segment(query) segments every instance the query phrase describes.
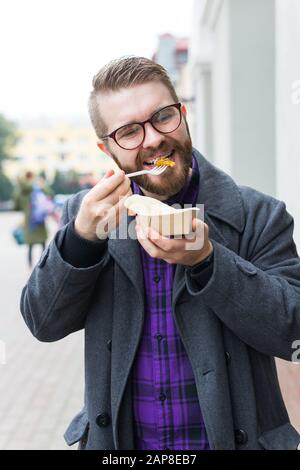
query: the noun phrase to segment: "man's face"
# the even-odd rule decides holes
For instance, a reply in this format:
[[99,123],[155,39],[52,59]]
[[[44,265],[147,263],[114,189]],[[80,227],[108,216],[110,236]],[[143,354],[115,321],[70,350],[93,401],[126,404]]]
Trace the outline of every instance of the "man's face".
[[[115,160],[119,167],[128,173],[150,168],[144,162],[157,157],[172,153],[170,158],[175,162],[175,167],[168,167],[164,173],[158,176],[148,174],[132,178],[140,186],[144,193],[153,197],[157,196],[161,199],[166,199],[180,191],[187,179],[192,159],[192,144],[187,124],[184,110],[181,125],[174,132],[167,134],[162,134],[155,130],[150,123],[145,123],[145,139],[139,147],[133,150],[127,150],[120,148],[114,140],[109,138],[105,143],[105,152]],[[137,85],[117,91],[101,94],[100,99],[101,115],[106,125],[109,134],[120,127],[133,122],[142,122],[148,119],[157,111],[166,106],[174,104],[174,100],[166,87],[161,82],[150,82],[145,84]]]

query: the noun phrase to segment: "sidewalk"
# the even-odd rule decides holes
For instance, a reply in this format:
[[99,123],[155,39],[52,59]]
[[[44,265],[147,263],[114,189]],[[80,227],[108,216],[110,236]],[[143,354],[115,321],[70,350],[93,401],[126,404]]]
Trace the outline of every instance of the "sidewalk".
[[[63,439],[63,434],[72,417],[81,409],[83,398],[83,336],[82,332],[74,334],[58,342],[52,343],[41,343],[32,336],[23,319],[19,310],[19,302],[21,291],[30,273],[26,265],[26,247],[20,247],[15,244],[10,233],[22,217],[20,213],[0,213],[0,284],[1,288],[0,305],[0,341],[5,343],[6,357],[6,364],[0,363],[0,449],[68,449]],[[34,253],[34,260],[38,261],[40,254],[40,247],[36,246]]]

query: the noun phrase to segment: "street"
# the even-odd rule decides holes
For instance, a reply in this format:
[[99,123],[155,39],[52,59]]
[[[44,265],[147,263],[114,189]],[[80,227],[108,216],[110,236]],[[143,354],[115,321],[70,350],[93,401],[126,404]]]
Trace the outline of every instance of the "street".
[[[79,332],[54,343],[42,343],[35,339],[28,329],[20,313],[19,304],[21,291],[29,276],[30,271],[26,264],[26,247],[17,245],[12,237],[11,232],[22,219],[21,213],[13,212],[9,213],[0,213],[0,282],[1,288],[0,313],[0,449],[69,449],[63,438],[63,434],[73,416],[81,409],[83,401],[83,333]],[[41,250],[37,245],[34,252],[34,264],[38,261]],[[52,234],[56,228],[50,226]]]

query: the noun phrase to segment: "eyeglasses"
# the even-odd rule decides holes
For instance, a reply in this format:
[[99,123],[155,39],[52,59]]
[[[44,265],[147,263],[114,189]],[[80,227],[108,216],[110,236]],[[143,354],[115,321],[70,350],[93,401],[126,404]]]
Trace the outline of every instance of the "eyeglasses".
[[155,130],[162,134],[167,134],[173,132],[180,126],[182,118],[181,107],[181,103],[176,103],[165,107],[154,113],[149,119],[142,122],[133,123],[122,126],[111,133],[102,137],[102,139],[112,138],[120,148],[127,150],[132,150],[138,148],[143,142],[145,138],[145,124],[149,122]]

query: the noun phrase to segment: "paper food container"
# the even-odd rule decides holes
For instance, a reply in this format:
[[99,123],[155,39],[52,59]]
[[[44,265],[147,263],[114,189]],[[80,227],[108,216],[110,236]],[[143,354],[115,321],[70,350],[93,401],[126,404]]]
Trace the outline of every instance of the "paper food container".
[[127,198],[124,204],[130,215],[138,215],[139,217],[140,225],[144,228],[151,227],[162,235],[165,236],[175,236],[186,235],[192,232],[192,221],[197,215],[199,208],[194,207],[183,209],[176,209],[167,205],[160,201],[146,196],[136,195],[132,195]]

